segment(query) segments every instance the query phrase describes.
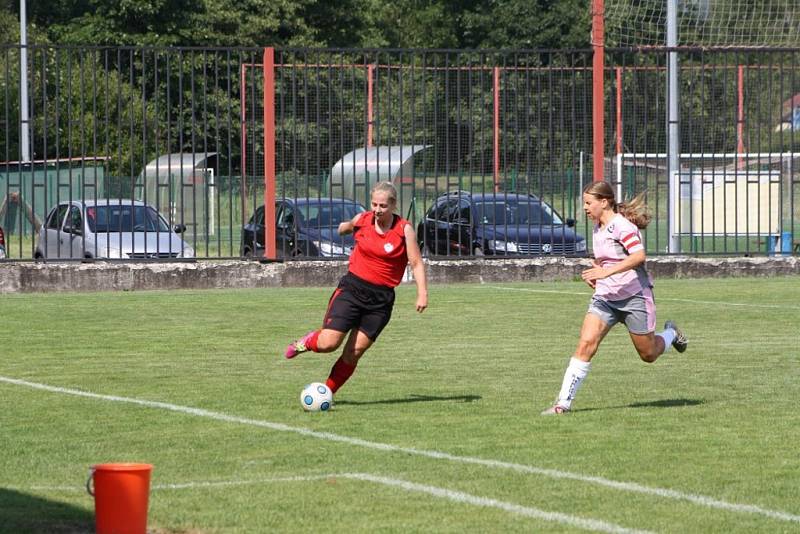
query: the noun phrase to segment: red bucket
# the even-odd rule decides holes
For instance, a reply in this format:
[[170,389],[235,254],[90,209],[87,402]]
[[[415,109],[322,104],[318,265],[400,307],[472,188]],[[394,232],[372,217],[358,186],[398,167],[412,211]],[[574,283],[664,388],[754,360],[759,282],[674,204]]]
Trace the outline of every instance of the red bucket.
[[150,479],[153,466],[149,464],[129,463],[109,463],[92,465],[87,483],[87,490],[95,499],[96,534],[146,534]]

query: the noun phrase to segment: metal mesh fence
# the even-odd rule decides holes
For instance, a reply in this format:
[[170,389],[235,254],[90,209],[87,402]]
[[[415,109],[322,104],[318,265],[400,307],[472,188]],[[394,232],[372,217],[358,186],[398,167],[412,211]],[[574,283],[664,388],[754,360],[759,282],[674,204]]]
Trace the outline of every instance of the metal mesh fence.
[[648,245],[655,251],[664,251],[669,241],[667,230],[670,215],[681,238],[681,251],[691,253],[729,254],[733,253],[756,254],[792,251],[794,238],[798,233],[798,186],[800,158],[800,123],[793,118],[800,110],[800,71],[797,67],[798,50],[723,50],[685,49],[680,52],[679,118],[680,166],[677,198],[670,202],[665,119],[667,76],[663,52],[617,50],[609,54],[611,66],[607,78],[612,98],[607,99],[607,116],[611,118],[606,145],[614,148],[607,174],[618,184],[620,195],[629,197],[647,190],[656,216],[655,223],[647,232]]
[[[350,197],[367,206],[370,183],[378,179],[396,180],[400,197],[400,212],[416,224],[440,196],[459,190],[475,192],[511,191],[537,195],[567,217],[575,217],[579,209],[581,184],[588,169],[590,73],[588,52],[560,53],[475,53],[452,51],[339,51],[283,50],[275,54],[275,94],[276,174],[277,196],[283,198]],[[246,92],[245,125],[248,131],[260,131],[263,112],[260,93]],[[243,165],[255,177],[263,170],[263,147],[248,144],[248,154]],[[369,153],[375,167],[385,166],[392,171],[374,170],[371,178],[363,155]],[[249,196],[255,206],[263,196],[263,190],[257,186]],[[261,63],[243,69],[257,79]],[[360,167],[365,171],[346,174],[343,168]],[[279,255],[290,255],[288,250],[279,250]]]
[[[63,237],[66,221],[47,219],[60,204],[108,199],[150,204],[170,227],[186,227],[180,238],[137,251],[137,257],[170,257],[229,258],[263,250],[263,224],[283,217],[298,221],[298,198],[307,216],[325,200],[343,214],[344,198],[366,205],[372,182],[392,179],[399,188],[401,213],[416,225],[429,253],[456,255],[493,252],[578,253],[575,235],[570,249],[563,244],[568,232],[588,236],[591,229],[581,210],[581,189],[592,179],[592,76],[590,51],[275,50],[274,60],[274,103],[265,103],[264,49],[202,49],[29,47],[27,71],[30,120],[20,117],[20,47],[0,47],[0,224],[5,227],[10,255],[15,260],[47,255],[47,240]],[[800,95],[797,50],[681,50],[680,125],[685,204],[671,205],[664,158],[666,152],[664,51],[617,49],[607,51],[605,176],[618,185],[621,197],[646,190],[657,218],[645,235],[649,252],[664,251],[669,217],[682,214],[683,251],[695,253],[769,253],[779,246],[782,234],[798,235],[798,150]],[[767,211],[768,232],[758,216],[751,228],[705,213],[722,209],[716,195],[709,204],[691,200],[723,171],[721,181],[765,173],[766,202],[757,185],[755,209]],[[348,244],[332,235],[331,218],[319,216],[310,236],[288,235],[278,246],[279,257],[342,256]],[[109,236],[71,234],[66,238],[77,245],[55,252],[55,259],[102,257],[112,248]],[[536,202],[557,216],[545,225],[526,223],[525,232],[510,229],[511,211],[533,213]],[[481,195],[486,205],[514,204],[508,195],[524,195],[505,216],[492,212],[491,236],[477,228]],[[264,208],[265,158],[274,158],[277,205]],[[745,197],[722,187],[727,202],[750,204],[751,185],[744,185]],[[23,161],[21,135],[30,141],[32,161]],[[265,118],[274,132],[275,146],[265,146]],[[446,227],[444,234],[426,233],[422,224]],[[465,219],[460,212],[463,199],[474,204]],[[50,222],[63,234],[42,232]],[[119,246],[115,257],[131,257]]]

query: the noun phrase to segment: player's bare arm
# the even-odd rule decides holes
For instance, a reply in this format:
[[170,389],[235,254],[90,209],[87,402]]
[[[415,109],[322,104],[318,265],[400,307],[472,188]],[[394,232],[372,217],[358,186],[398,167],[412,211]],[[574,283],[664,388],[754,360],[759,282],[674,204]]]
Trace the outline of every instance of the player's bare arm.
[[425,267],[417,241],[416,234],[411,225],[406,224],[404,228],[404,232],[406,243],[406,248],[409,264],[411,268],[417,288],[416,310],[421,313],[427,308],[428,304],[427,285]]
[[341,236],[352,234],[354,230],[355,224],[362,215],[367,212],[362,212],[353,217],[351,220],[340,223],[337,229],[338,234]]

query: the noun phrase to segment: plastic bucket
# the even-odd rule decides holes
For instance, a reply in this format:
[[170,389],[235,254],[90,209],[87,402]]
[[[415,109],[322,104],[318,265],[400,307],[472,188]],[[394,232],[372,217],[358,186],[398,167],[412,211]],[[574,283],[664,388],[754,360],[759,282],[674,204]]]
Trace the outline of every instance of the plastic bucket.
[[89,494],[95,497],[95,521],[97,534],[146,534],[150,479],[153,466],[149,464],[129,463],[96,464],[91,467],[86,487]]

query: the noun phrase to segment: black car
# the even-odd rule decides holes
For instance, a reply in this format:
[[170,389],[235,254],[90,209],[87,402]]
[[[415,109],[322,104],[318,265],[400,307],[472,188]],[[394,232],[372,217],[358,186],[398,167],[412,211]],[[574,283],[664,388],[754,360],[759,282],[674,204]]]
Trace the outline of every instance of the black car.
[[418,227],[417,233],[425,252],[433,255],[448,256],[491,255],[554,255],[587,256],[586,239],[575,232],[573,219],[563,220],[551,206],[534,195],[496,192],[474,193],[459,191],[440,196],[428,210],[424,219]]
[[[356,214],[366,211],[362,205],[349,199],[333,198],[287,198],[276,201],[274,213],[276,217],[276,253],[278,258],[305,257],[347,257],[354,245],[353,235],[339,236],[337,230],[340,223],[353,218]],[[243,228],[242,235],[241,252],[242,256],[262,256],[264,252],[265,228],[265,208],[261,205]]]

